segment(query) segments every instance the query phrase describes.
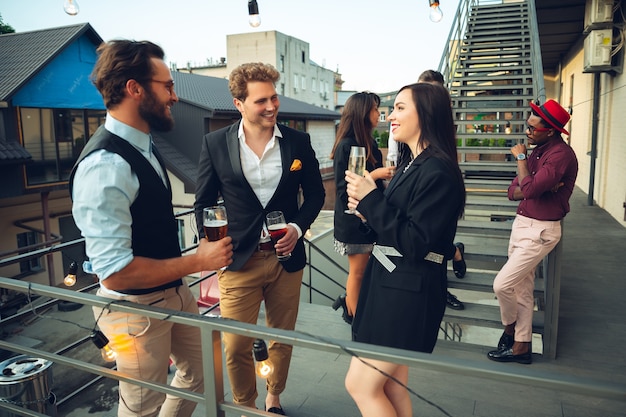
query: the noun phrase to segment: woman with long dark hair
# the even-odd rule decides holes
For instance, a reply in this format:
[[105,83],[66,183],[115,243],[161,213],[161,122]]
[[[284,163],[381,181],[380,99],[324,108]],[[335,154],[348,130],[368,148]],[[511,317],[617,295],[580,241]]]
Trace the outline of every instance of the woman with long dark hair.
[[[465,203],[465,188],[457,160],[456,139],[449,94],[443,86],[426,83],[418,83],[402,87],[395,100],[394,109],[389,118],[395,138],[410,149],[399,164],[395,175],[384,192],[377,187],[373,178],[367,173],[362,177],[346,171],[347,192],[349,196],[348,208],[357,209],[365,224],[378,236],[365,272],[353,324],[353,337],[355,341],[415,351],[431,353],[434,348],[446,305],[447,278],[446,260],[453,258],[455,248],[453,243],[458,221],[463,212]],[[363,416],[407,417],[412,415],[411,401],[406,386],[408,382],[408,366],[377,360],[353,358],[346,379],[346,387]]]
[[330,157],[333,161],[336,186],[336,195],[334,213],[334,227],[335,249],[342,255],[348,255],[349,271],[346,284],[346,295],[340,295],[332,306],[336,310],[342,306],[344,320],[350,324],[355,311],[363,275],[376,235],[371,230],[364,232],[360,226],[361,220],[353,214],[346,213],[348,198],[346,191],[345,172],[348,167],[351,146],[357,146],[365,148],[366,158],[366,169],[375,181],[377,186],[380,190],[384,189],[383,179],[390,179],[393,174],[393,168],[382,168],[382,155],[373,137],[373,131],[378,122],[380,115],[379,107],[380,99],[378,95],[370,92],[360,92],[349,97],[345,104],[337,131],[336,138]]

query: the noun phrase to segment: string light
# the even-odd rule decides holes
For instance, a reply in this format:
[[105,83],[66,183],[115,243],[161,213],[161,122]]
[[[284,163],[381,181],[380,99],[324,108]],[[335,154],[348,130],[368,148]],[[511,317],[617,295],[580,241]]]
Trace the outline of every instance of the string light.
[[440,8],[439,6],[440,4],[439,0],[429,0],[429,4],[430,8],[429,18],[432,22],[437,23],[441,21],[443,17],[443,13]]
[[116,352],[109,346],[109,341],[107,337],[99,330],[94,330],[90,336],[94,344],[100,351],[103,359],[107,362],[114,362],[117,356]]
[[259,15],[259,11],[258,4],[256,0],[249,0],[248,5],[249,19],[249,23],[251,27],[256,27],[260,26],[261,22],[261,19]]
[[69,287],[73,286],[76,284],[77,278],[78,264],[74,261],[72,261],[68,269],[68,272],[64,279],[64,284]]
[[65,0],[63,8],[66,13],[71,16],[76,16],[79,12],[79,6],[77,0]]
[[269,361],[269,356],[265,342],[261,339],[256,339],[253,344],[253,349],[254,357],[257,363],[255,367],[255,371],[258,376],[265,379],[266,378],[273,373],[274,367],[270,360]]

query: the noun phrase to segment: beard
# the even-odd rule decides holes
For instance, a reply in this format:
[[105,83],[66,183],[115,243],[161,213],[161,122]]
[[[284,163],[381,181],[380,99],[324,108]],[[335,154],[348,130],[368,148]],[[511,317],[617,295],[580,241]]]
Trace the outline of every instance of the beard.
[[172,130],[174,126],[174,120],[172,116],[166,114],[165,104],[159,103],[151,89],[146,89],[146,95],[139,107],[139,114],[149,125],[151,130],[154,130],[163,132],[167,132]]

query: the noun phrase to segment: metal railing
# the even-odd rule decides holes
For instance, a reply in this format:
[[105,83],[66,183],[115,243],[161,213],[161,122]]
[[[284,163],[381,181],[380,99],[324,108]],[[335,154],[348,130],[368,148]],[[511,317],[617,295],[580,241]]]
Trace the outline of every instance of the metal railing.
[[[44,359],[82,371],[133,384],[196,402],[204,405],[207,416],[225,416],[225,412],[242,413],[251,416],[269,416],[266,412],[243,407],[224,400],[224,385],[222,363],[221,332],[229,332],[255,338],[269,339],[304,348],[336,354],[349,354],[407,365],[408,366],[460,375],[465,375],[591,396],[623,401],[626,386],[619,384],[585,378],[566,376],[553,372],[534,371],[530,368],[518,368],[515,373],[496,364],[460,359],[446,356],[407,351],[318,336],[296,331],[281,330],[214,317],[207,317],[123,301],[116,301],[90,294],[0,277],[0,288],[93,306],[118,311],[143,315],[155,319],[199,327],[201,332],[205,389],[201,394],[150,381],[138,379],[108,368],[57,354],[0,340],[0,347],[10,351]],[[40,417],[44,415],[0,402],[0,409],[7,409],[22,415]]]

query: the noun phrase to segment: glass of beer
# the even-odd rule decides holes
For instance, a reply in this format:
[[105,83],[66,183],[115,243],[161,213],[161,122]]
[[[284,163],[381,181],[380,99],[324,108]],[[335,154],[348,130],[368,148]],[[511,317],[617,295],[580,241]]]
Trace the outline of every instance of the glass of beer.
[[[287,225],[282,211],[272,211],[266,215],[267,225],[270,237],[274,245],[287,233]],[[276,254],[279,261],[284,261],[290,258],[292,254],[284,254],[277,251],[276,250]]]
[[226,210],[224,206],[219,205],[217,206],[207,207],[203,209],[203,225],[206,237],[208,241],[217,241],[227,236],[228,224]]
[[[355,173],[360,176],[364,175],[365,166],[366,164],[366,152],[364,147],[352,146],[350,152],[347,169],[350,171]],[[356,214],[356,210],[346,209],[348,210],[343,211],[348,214]]]

